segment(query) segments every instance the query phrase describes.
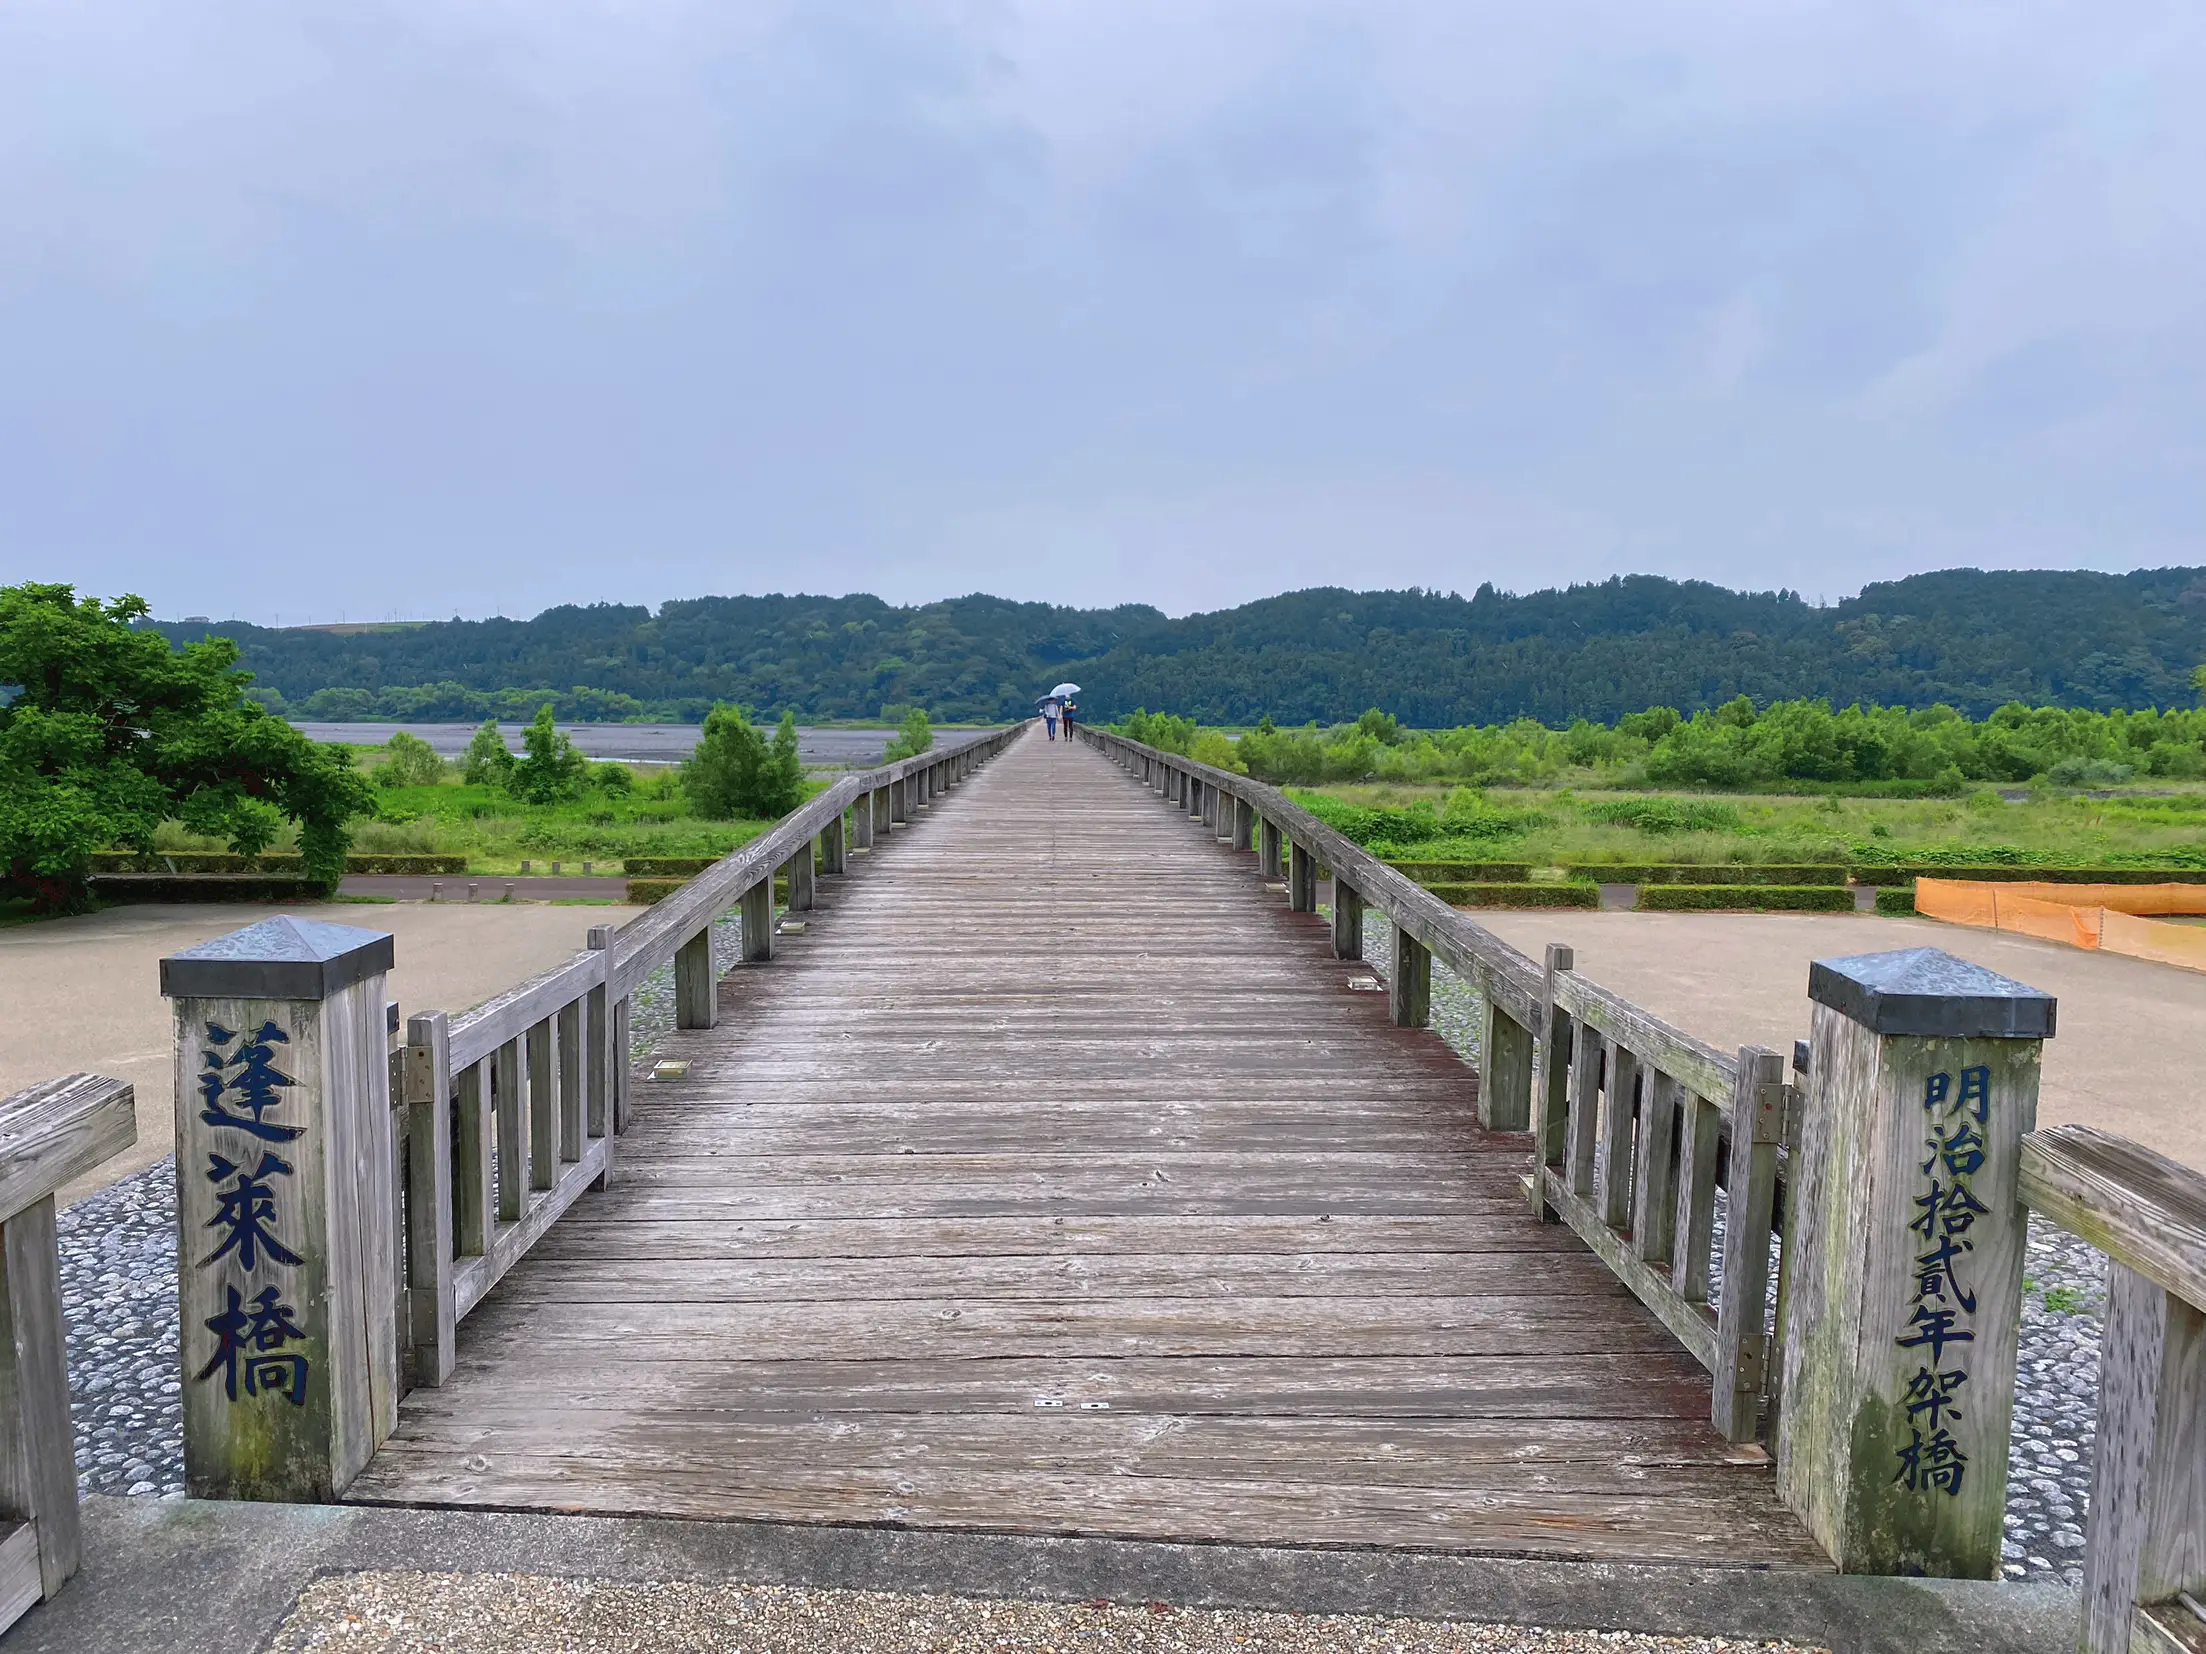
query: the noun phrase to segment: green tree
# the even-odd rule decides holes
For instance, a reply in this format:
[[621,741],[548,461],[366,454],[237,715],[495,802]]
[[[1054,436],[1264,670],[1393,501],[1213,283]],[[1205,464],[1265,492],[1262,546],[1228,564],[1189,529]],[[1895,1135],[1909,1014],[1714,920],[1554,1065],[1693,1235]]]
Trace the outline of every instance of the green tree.
[[680,771],[681,787],[697,814],[715,819],[773,819],[795,807],[802,797],[803,776],[793,712],[785,712],[771,744],[756,727],[747,706],[717,704],[707,716],[699,743]]
[[588,761],[555,726],[553,704],[546,700],[523,735],[524,755],[514,763],[509,784],[514,796],[538,805],[567,801],[579,796],[587,782]]
[[463,761],[463,778],[467,783],[504,789],[510,787],[515,761],[494,718],[485,722],[475,731]]
[[133,625],[149,613],[140,597],[79,598],[70,585],[30,583],[0,589],[0,893],[31,897],[42,912],[81,908],[89,900],[90,855],[108,846],[150,850],[159,824],[173,818],[194,831],[223,837],[239,853],[255,855],[274,841],[285,818],[297,822],[308,876],[331,888],[342,876],[349,819],[372,812],[372,792],[344,749],[317,745],[243,696],[250,675],[233,669],[239,651],[228,639],[208,638],[177,651],[161,632]]
[[444,763],[427,741],[402,730],[393,733],[386,745],[387,759],[376,772],[377,783],[388,787],[434,785],[443,779]]
[[932,748],[934,739],[928,714],[923,708],[912,707],[904,710],[898,734],[889,741],[884,750],[884,762],[891,763],[914,756]]

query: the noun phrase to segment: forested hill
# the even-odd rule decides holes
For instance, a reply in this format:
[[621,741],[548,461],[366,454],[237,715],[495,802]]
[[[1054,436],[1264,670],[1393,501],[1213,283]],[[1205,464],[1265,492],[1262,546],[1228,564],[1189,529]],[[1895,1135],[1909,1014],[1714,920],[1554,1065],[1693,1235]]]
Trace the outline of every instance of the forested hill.
[[1414,726],[1613,717],[1664,703],[1688,712],[1744,693],[1758,700],[1812,696],[1918,706],[1944,701],[1976,716],[2008,701],[2105,709],[2192,705],[2191,671],[2206,659],[2206,568],[2126,573],[1945,571],[1872,586],[1844,604],[1817,609],[1790,592],[1746,593],[1646,576],[1522,595],[1308,590],[1174,620],[1145,605],[1084,611],[974,596],[903,609],[868,596],[706,598],[644,606],[555,607],[531,620],[456,621],[346,633],[161,622],[177,641],[215,633],[235,638],[271,702],[297,716],[438,719],[524,714],[550,694],[565,717],[696,719],[718,699],[815,718],[876,716],[885,704],[923,705],[939,720],[1019,715],[1060,678],[1081,682],[1088,716],[1111,719],[1141,705],[1214,722],[1344,720],[1376,705]]

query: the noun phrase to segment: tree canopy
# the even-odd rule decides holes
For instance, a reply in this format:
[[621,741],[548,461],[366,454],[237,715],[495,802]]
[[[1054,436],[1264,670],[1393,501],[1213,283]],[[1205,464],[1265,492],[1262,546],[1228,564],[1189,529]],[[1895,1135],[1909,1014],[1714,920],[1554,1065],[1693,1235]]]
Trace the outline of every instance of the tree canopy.
[[803,719],[875,717],[885,705],[924,705],[938,721],[1029,716],[1037,694],[1067,676],[1085,685],[1084,714],[1108,722],[1145,704],[1214,724],[1344,722],[1375,706],[1410,727],[1614,718],[1665,705],[1689,714],[1747,695],[1760,704],[1802,697],[1920,708],[1944,702],[1977,719],[2010,702],[2101,710],[2190,704],[2193,668],[2206,659],[2206,568],[2168,568],[2127,573],[1949,570],[1866,587],[1858,596],[1824,608],[1788,591],[1741,592],[1644,575],[1532,593],[1306,590],[1178,619],[1141,605],[1086,611],[977,595],[905,608],[868,596],[777,595],[551,609],[529,620],[450,621],[342,633],[163,623],[179,642],[217,633],[237,638],[269,704],[307,718],[526,719],[548,697],[562,718],[700,720],[718,702],[793,707]]
[[211,638],[176,651],[161,632],[139,628],[148,606],[138,597],[79,597],[69,584],[0,586],[0,889],[54,911],[85,903],[92,852],[112,846],[151,850],[156,829],[171,818],[249,855],[266,849],[292,820],[308,875],[332,888],[343,872],[347,820],[372,811],[373,795],[343,749],[317,745],[243,696],[251,676],[236,669],[237,647]]

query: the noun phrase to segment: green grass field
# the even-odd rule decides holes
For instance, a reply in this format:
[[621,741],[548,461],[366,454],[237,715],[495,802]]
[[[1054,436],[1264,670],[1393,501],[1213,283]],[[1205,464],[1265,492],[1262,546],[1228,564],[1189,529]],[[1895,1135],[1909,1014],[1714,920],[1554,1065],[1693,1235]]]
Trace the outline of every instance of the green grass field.
[[1379,784],[1294,792],[1325,815],[1331,805],[1436,817],[1437,835],[1402,843],[1388,837],[1387,815],[1353,835],[1421,860],[1518,860],[1540,865],[1640,862],[1903,862],[1915,859],[2053,866],[2206,866],[2206,788],[2163,785],[2102,798],[2041,787],[2013,800],[1988,786],[1954,798],[1907,800],[1696,793],[1450,788]]

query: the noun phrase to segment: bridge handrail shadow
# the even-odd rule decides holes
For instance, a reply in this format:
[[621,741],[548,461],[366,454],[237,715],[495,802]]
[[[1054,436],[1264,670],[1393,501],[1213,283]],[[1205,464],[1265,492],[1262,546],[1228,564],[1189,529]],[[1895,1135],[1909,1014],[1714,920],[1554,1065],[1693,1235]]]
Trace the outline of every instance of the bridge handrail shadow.
[[[1489,1130],[1531,1129],[1526,1191],[1535,1213],[1564,1220],[1712,1374],[1711,1421],[1734,1441],[1763,1437],[1778,1445],[1780,1488],[1844,1569],[1876,1572],[1924,1571],[1889,1554],[1893,1535],[1859,1513],[1890,1506],[1887,1446],[1819,1456],[1832,1393],[1861,1374],[1833,1375],[1796,1350],[1791,1368],[1817,1387],[1822,1418],[1786,1413],[1787,1325],[1813,1333],[1819,1298],[1794,1307],[1789,1272],[1809,1218],[1786,1212],[1784,1171],[1815,1172],[1803,1153],[1805,1108],[1777,1053],[1747,1046],[1731,1057],[1575,974],[1570,949],[1552,945],[1537,964],[1268,785],[1089,726],[1077,734],[1239,850],[1256,850],[1264,877],[1284,880],[1291,910],[1315,914],[1320,865],[1334,876],[1333,947],[1339,957],[1361,957],[1361,913],[1375,906],[1397,930],[1390,994],[1396,1022],[1412,1027],[1428,1021],[1430,958],[1436,955],[1484,1001],[1478,1117]],[[2013,1199],[2102,1250],[2111,1262],[2080,1643],[2088,1654],[2206,1648],[2206,1177],[2126,1139],[2072,1124],[2014,1136]],[[2005,1241],[2007,1368],[1976,1402],[1998,1443],[1971,1487],[1974,1539],[1935,1534],[1965,1565],[1932,1571],[1996,1573],[2021,1269],[2019,1234]],[[1975,975],[1973,1011],[2040,1039],[2052,1033],[2052,1002],[2019,985],[1938,956]],[[1828,1118],[1884,1100],[1836,1064],[1817,1101]],[[1716,1188],[1727,1196],[1719,1308],[1709,1311]],[[1866,1250],[1872,1238],[1841,1227],[1820,1237],[1819,1267],[1834,1247]],[[1856,1278],[1856,1299],[1902,1303],[1899,1281],[1872,1283]],[[1917,1047],[1962,1046],[1953,1028],[1911,1027]],[[1817,992],[1819,1040],[1838,1024],[1840,999]],[[2026,1118],[2035,1115],[2035,1040],[2026,1054]],[[1821,1118],[1814,1141],[1827,1148],[1848,1122]],[[1866,967],[1913,957],[1891,953],[1829,964]],[[1815,1059],[1802,1041],[1792,1063],[1804,1079]]]
[[81,1559],[77,1480],[56,1234],[56,1189],[136,1142],[133,1086],[94,1074],[73,1074],[32,1087],[0,1101],[0,1632],[75,1574]]
[[790,909],[811,907],[815,867],[833,876],[847,871],[852,841],[863,850],[1002,750],[1026,728],[1019,724],[943,743],[921,754],[838,780],[757,839],[722,858],[625,925],[592,927],[585,951],[457,1016],[434,1010],[413,1015],[391,1060],[391,1097],[400,1162],[398,1231],[405,1237],[398,1319],[405,1385],[440,1385],[453,1373],[456,1326],[585,1190],[603,1182],[630,1112],[630,997],[655,971],[673,963],[677,1027],[712,1027],[718,1011],[712,928],[732,907],[742,909],[744,958],[757,963],[772,958],[776,876],[786,879]]

